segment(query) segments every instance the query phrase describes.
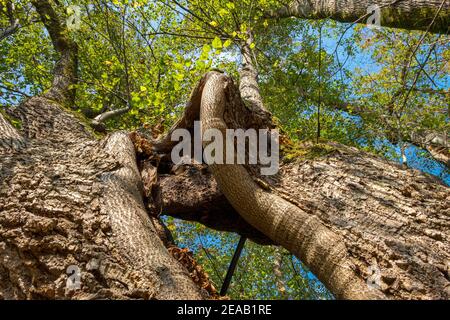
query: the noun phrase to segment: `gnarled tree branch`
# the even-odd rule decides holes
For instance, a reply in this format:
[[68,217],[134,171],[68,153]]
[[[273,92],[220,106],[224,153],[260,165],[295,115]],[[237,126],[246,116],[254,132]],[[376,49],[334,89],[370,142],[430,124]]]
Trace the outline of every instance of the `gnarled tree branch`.
[[[211,164],[211,169],[220,187],[233,207],[251,224],[275,242],[280,244],[301,259],[331,291],[340,298],[354,299],[369,298],[380,298],[384,295],[377,290],[371,291],[355,273],[344,242],[340,236],[329,229],[315,215],[310,215],[299,207],[271,192],[264,190],[256,184],[244,166],[240,165],[223,165]],[[229,92],[233,90],[233,85],[229,78],[217,73],[208,73],[208,78],[202,93],[202,103],[200,113],[202,124],[202,131],[216,128],[224,133],[228,126],[222,118],[226,111]]]
[[[283,164],[278,175],[271,177],[262,177],[251,167],[239,165],[213,164],[209,166],[220,190],[240,216],[274,243],[279,244],[301,259],[320,280],[339,298],[359,299],[364,298],[444,298],[449,295],[445,288],[448,284],[445,265],[448,258],[448,228],[444,227],[449,208],[444,199],[449,190],[436,180],[412,170],[405,170],[401,167],[355,149],[333,144],[328,147],[334,150],[330,155],[311,161],[298,160],[291,164]],[[222,131],[228,128],[246,128],[253,113],[241,100],[239,92],[230,78],[221,73],[211,72],[205,76],[195,90],[185,114],[189,114],[190,119],[196,119],[199,111],[203,130],[214,128]],[[223,231],[220,223],[214,223],[215,210],[203,205],[202,213],[193,213],[178,211],[177,203],[194,207],[207,202],[207,196],[180,200],[181,192],[174,196],[173,186],[181,181],[180,188],[191,190],[195,179],[188,164],[182,174],[164,176],[162,186],[171,202],[166,202],[168,215],[172,209],[175,214],[190,215],[188,219],[201,222]],[[381,279],[377,287],[369,287],[365,282],[370,275],[369,267],[381,268]],[[174,129],[193,122],[182,119]],[[169,141],[170,133],[160,141]],[[429,223],[425,229],[422,223],[428,219]],[[227,230],[239,232],[240,228]]]

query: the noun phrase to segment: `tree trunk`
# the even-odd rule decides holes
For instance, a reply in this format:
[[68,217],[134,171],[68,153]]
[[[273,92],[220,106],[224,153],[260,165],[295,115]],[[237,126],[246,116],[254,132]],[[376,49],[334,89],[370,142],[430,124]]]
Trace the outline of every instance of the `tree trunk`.
[[134,146],[128,134],[120,131],[98,142],[74,115],[65,110],[72,107],[74,102],[78,60],[77,45],[69,37],[66,28],[48,0],[34,0],[33,4],[50,36],[55,50],[60,55],[54,66],[52,86],[41,96],[30,98],[14,109],[7,110],[9,116],[21,121],[21,131],[15,129],[0,113],[0,281],[0,297],[7,299],[39,298],[60,299],[66,298],[89,299],[98,298],[197,299],[206,297],[207,293],[195,285],[186,269],[174,259],[161,241],[165,236],[158,219],[148,216],[144,206],[142,181],[137,165]]
[[[22,121],[22,132],[18,131],[1,117],[2,150],[0,203],[1,217],[1,295],[6,298],[94,298],[105,297],[200,298],[201,294],[188,275],[168,253],[144,209],[141,197],[141,182],[131,141],[125,133],[116,133],[100,142],[93,139],[75,117],[65,112],[55,103],[40,96],[27,101],[11,113]],[[338,298],[449,298],[449,218],[448,189],[437,181],[416,171],[405,169],[355,149],[338,145],[294,147],[285,142],[284,152],[297,156],[297,161],[284,163],[278,176],[270,177],[259,176],[257,168],[238,165],[211,165],[211,171],[219,187],[200,194],[187,194],[197,183],[191,183],[184,194],[201,204],[223,193],[234,208],[248,223],[244,228],[254,227],[274,243],[282,245],[301,259]],[[197,96],[187,106],[200,112],[205,129],[209,126],[247,128],[253,113],[242,102],[231,80],[221,74],[213,73],[206,76],[194,92]],[[81,269],[81,290],[66,290],[67,266],[76,265]],[[192,175],[188,164],[182,174],[166,170],[165,182],[174,177],[187,178]],[[215,207],[204,206],[203,217],[214,214]],[[200,169],[205,185],[214,186],[206,181],[213,177]],[[176,199],[162,201],[167,206],[176,207]],[[169,196],[161,182],[163,200]],[[225,126],[218,121],[224,115],[228,122]],[[230,224],[238,233],[243,225]],[[310,161],[311,155],[319,155]]]
[[[193,282],[186,271],[167,251],[144,207],[142,199],[142,183],[136,164],[134,146],[126,133],[118,132],[100,141],[94,140],[75,117],[65,112],[55,103],[45,98],[35,97],[20,105],[14,113],[22,121],[22,135],[0,117],[1,154],[0,175],[0,297],[7,299],[73,298],[80,299],[109,298],[197,299],[202,297],[200,290]],[[75,269],[80,271],[80,289],[73,288],[66,272]]]
[[[273,243],[281,245],[297,256],[330,290],[337,298],[448,299],[450,294],[449,253],[450,208],[447,200],[449,192],[447,188],[435,178],[384,160],[358,150],[333,143],[317,145],[296,146],[284,141],[284,155],[297,160],[284,162],[277,176],[260,176],[258,167],[237,165],[209,165],[220,192],[215,188],[209,193],[195,191],[194,177],[198,171],[187,165],[183,172],[176,175],[192,195],[199,207],[203,208],[200,216],[178,211],[176,215],[201,222],[208,221],[208,226],[221,230],[228,228],[250,237],[251,230],[232,221],[224,223],[227,214],[221,214],[221,219],[214,220],[217,209],[206,205],[212,198],[219,199],[222,192],[233,207],[249,224],[270,239]],[[230,79],[218,72],[208,73],[194,92],[188,107],[192,110],[199,110],[203,129],[247,128],[254,113],[241,101],[238,90]],[[187,200],[174,197],[164,181],[161,196],[170,198],[163,210],[169,214]],[[211,182],[202,181],[201,186],[215,185]],[[186,113],[193,117],[193,113],[186,109]],[[163,181],[170,179],[166,174]],[[203,175],[203,179],[208,180],[207,175]]]
[[361,1],[351,0],[294,0],[289,4],[276,11],[268,13],[268,16],[276,18],[296,17],[307,19],[324,19],[329,18],[340,22],[349,23],[361,23],[365,24],[373,13],[372,7],[375,5],[380,9],[380,26],[413,30],[427,30],[433,33],[447,34],[449,30],[450,10],[450,1],[446,0],[365,0]]
[[75,116],[63,110],[72,107],[74,102],[78,60],[77,45],[68,36],[66,28],[48,0],[34,0],[33,4],[49,34],[59,58],[54,67],[52,87],[40,97],[30,98],[7,113],[20,121],[22,129],[18,132],[0,113],[0,182],[0,297],[8,299],[39,298],[76,298],[80,299],[111,298],[198,299],[202,297],[202,293],[192,280],[187,272],[169,253],[162,243],[157,221],[148,216],[143,203],[141,177],[137,167],[133,143],[126,133],[118,132],[100,141],[96,140]]

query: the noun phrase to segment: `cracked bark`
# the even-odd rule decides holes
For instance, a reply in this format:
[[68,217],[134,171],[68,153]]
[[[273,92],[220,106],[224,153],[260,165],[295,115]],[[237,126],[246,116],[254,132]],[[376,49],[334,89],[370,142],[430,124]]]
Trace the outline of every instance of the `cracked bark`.
[[[180,180],[180,189],[192,191],[194,185],[203,191],[185,199],[168,191],[160,193],[164,201],[171,204],[164,211],[175,216],[199,221],[220,230],[222,223],[214,219],[217,210],[213,208],[196,216],[178,209],[198,206],[214,199],[219,199],[222,192],[233,207],[249,224],[270,239],[273,243],[281,245],[300,258],[312,271],[338,298],[445,299],[449,298],[449,219],[448,188],[433,177],[381,159],[353,148],[330,143],[331,152],[311,160],[299,158],[293,162],[283,163],[278,175],[271,177],[259,176],[257,167],[230,165],[211,165],[210,168],[219,190],[215,189],[213,179],[194,166],[187,164],[175,182]],[[211,126],[218,128],[244,128],[249,124],[248,117],[254,114],[242,100],[231,79],[220,73],[210,73],[201,80],[199,85],[194,91],[185,113],[195,120],[194,110],[200,110],[204,130]],[[377,290],[366,285],[372,267],[380,268],[381,282]],[[171,179],[169,173],[162,177],[162,186]],[[203,180],[200,184],[192,175],[200,174]],[[242,234],[239,226],[233,225],[234,231]],[[258,179],[264,180],[264,185],[258,184]],[[162,189],[172,190],[170,184]],[[225,213],[220,219],[226,219]],[[234,219],[230,213],[229,219]]]
[[[80,299],[107,298],[152,298],[159,299],[200,298],[201,294],[186,272],[170,255],[161,241],[144,208],[141,190],[142,186],[136,163],[133,145],[127,134],[119,132],[97,142],[80,124],[76,118],[60,109],[59,105],[45,98],[35,97],[22,104],[16,112],[21,118],[24,125],[23,135],[27,144],[18,151],[2,148],[0,198],[0,297],[7,299],[73,298]],[[81,271],[81,289],[72,291],[66,289],[66,268],[71,265],[77,265]]]

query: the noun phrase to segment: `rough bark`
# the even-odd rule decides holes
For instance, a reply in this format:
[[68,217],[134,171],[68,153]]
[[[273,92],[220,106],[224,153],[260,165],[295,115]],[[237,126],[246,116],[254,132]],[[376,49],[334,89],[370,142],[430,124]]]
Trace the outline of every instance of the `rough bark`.
[[[85,299],[102,298],[123,298],[186,299],[202,297],[186,271],[167,251],[145,210],[142,198],[142,185],[136,163],[133,145],[127,134],[118,132],[99,142],[92,138],[75,117],[62,110],[59,105],[45,98],[35,96],[13,111],[22,120],[25,145],[18,151],[2,148],[0,174],[0,296],[5,299],[42,298],[58,299],[67,298]],[[75,265],[81,270],[81,289],[69,290],[66,285],[67,276],[66,269],[71,265]],[[10,129],[5,131],[2,126],[0,136],[12,135]],[[12,137],[19,140],[17,130]],[[1,116],[1,123],[5,122]]]
[[373,12],[368,12],[368,8],[373,5],[379,6],[381,15],[381,26],[385,27],[398,28],[412,30],[427,30],[433,33],[447,34],[449,32],[450,10],[450,1],[446,0],[367,0],[360,1],[351,0],[294,0],[290,4],[283,7],[278,10],[268,13],[268,16],[275,18],[297,17],[307,19],[324,19],[329,18],[340,22],[349,23],[367,23],[368,18]]
[[369,276],[368,268],[372,266],[379,268],[381,275],[380,289],[387,298],[404,299],[450,299],[450,220],[449,189],[434,178],[422,174],[414,170],[407,170],[398,165],[357,150],[339,145],[335,145],[328,155],[314,160],[299,160],[293,163],[283,165],[279,175],[267,181],[281,196],[300,207],[305,212],[316,217],[342,240],[357,275],[365,279]]
[[[448,189],[436,179],[413,170],[405,170],[400,166],[352,148],[332,144],[324,146],[306,146],[302,148],[287,145],[288,153],[295,153],[298,161],[283,164],[279,174],[270,178],[258,175],[258,168],[238,165],[210,165],[211,170],[220,190],[240,215],[250,224],[277,244],[281,245],[299,257],[338,298],[449,299],[449,220]],[[203,130],[213,127],[219,129],[245,127],[247,117],[252,113],[241,100],[237,89],[229,78],[219,73],[211,73],[202,80],[202,90],[196,90],[202,97],[200,109]],[[381,272],[381,281],[375,287],[366,285],[374,267]],[[324,154],[313,160],[306,160],[313,154]],[[196,111],[200,107],[189,103]]]

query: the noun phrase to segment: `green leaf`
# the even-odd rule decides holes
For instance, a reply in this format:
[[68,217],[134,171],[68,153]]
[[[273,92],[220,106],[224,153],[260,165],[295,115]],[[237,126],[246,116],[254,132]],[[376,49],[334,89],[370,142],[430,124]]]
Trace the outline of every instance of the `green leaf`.
[[212,47],[216,49],[221,49],[222,47],[222,41],[219,39],[221,38],[215,37],[213,41],[212,42]]
[[235,7],[234,3],[230,2],[229,1],[226,5],[228,9],[233,10],[231,9],[235,9]]
[[223,43],[223,47],[225,48],[229,47],[232,43],[232,41],[233,40],[229,39],[227,40]]
[[207,44],[205,44],[202,49],[202,53],[208,54],[211,50],[211,46],[210,46]]
[[174,78],[178,81],[182,81],[184,78],[184,74],[182,73],[179,73],[175,74]]
[[227,11],[227,10],[223,8],[219,10],[218,13],[221,17],[223,17],[227,15],[228,13],[229,15],[229,11]]

